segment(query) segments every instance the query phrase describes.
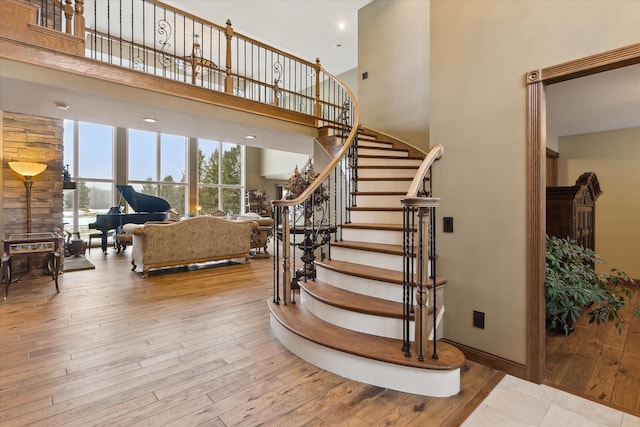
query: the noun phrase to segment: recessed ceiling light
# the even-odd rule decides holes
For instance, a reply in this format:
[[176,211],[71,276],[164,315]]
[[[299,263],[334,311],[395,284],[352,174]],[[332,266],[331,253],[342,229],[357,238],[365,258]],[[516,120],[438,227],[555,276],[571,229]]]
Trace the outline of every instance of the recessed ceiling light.
[[57,109],[63,110],[67,110],[69,109],[69,105],[60,102],[56,102],[55,105]]
[[153,118],[143,118],[143,121],[150,123],[156,123],[157,121],[157,119]]
[[339,22],[338,24],[338,28],[341,30],[345,30],[347,26],[345,22]]
[[338,48],[342,47],[342,44],[336,44],[335,47]]
[[247,135],[246,134],[245,139],[254,139],[257,137],[254,135]]

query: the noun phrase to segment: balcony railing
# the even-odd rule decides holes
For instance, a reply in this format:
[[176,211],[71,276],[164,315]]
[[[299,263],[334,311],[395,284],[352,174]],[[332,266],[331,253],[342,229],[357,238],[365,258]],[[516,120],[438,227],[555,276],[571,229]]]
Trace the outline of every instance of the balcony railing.
[[353,115],[353,102],[338,82],[321,67],[320,60],[310,62],[233,31],[230,19],[224,26],[204,20],[154,0],[30,0],[40,6],[38,23],[79,36],[79,31],[84,34],[85,55],[93,59],[178,81],[316,117],[318,125],[343,124]]

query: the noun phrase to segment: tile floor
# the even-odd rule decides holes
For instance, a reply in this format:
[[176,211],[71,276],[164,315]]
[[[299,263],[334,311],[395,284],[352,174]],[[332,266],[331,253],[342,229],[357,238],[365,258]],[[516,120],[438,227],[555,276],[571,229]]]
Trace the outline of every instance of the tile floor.
[[506,426],[510,427],[529,426],[587,427],[592,426],[640,427],[640,418],[544,385],[538,385],[512,376],[506,375],[503,379],[462,425],[464,427],[489,427]]

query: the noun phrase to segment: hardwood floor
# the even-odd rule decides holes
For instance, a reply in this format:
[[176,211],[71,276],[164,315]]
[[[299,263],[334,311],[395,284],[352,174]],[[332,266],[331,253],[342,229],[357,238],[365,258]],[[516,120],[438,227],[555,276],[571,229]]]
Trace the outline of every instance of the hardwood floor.
[[632,315],[633,307],[640,304],[640,289],[635,288],[633,296],[625,305],[623,309],[624,317],[627,321],[623,333],[619,334],[612,323],[599,326],[588,323],[588,317],[581,317],[575,325],[575,331],[568,336],[548,331],[546,339],[546,373],[545,384],[589,399],[635,415],[640,417],[640,319]]
[[428,398],[361,384],[327,372],[303,361],[285,349],[275,338],[270,329],[267,301],[271,293],[272,258],[251,260],[250,264],[224,265],[209,268],[173,269],[171,273],[152,273],[148,279],[130,271],[129,254],[115,255],[111,249],[107,257],[96,251],[87,256],[96,266],[95,270],[64,273],[60,278],[60,295],[49,278],[13,283],[8,300],[0,304],[0,423],[4,426],[33,425],[186,425],[229,426],[252,425],[409,425],[432,426],[459,425],[503,377],[504,373],[467,361],[463,370],[461,392],[452,398]]

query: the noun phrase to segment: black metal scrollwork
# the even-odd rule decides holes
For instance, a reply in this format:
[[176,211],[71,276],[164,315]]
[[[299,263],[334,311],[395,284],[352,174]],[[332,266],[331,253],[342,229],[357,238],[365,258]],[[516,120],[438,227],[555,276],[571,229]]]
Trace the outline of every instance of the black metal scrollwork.
[[171,43],[169,40],[172,33],[172,29],[171,24],[167,21],[162,19],[157,22],[157,30],[158,34],[162,37],[158,42],[161,47],[160,51],[164,54],[159,58],[160,65],[164,68],[170,68],[173,61],[170,56],[166,54],[165,49],[171,48]]

